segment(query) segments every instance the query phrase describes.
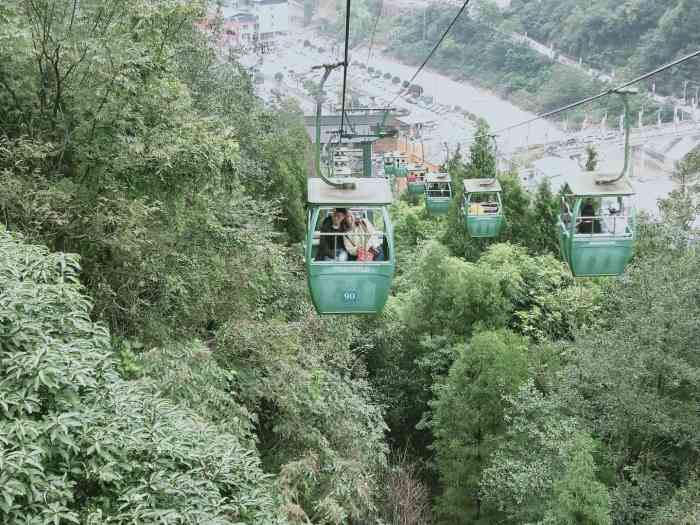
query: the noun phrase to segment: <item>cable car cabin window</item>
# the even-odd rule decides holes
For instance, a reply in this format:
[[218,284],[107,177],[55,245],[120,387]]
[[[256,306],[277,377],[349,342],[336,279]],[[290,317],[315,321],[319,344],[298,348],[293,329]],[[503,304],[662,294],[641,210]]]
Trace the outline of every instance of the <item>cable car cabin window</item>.
[[450,182],[434,182],[428,184],[426,188],[426,196],[428,199],[435,198],[451,198]]
[[486,215],[486,216],[499,214],[501,211],[501,207],[496,194],[494,193],[472,193],[470,194],[465,194],[463,201],[464,209],[468,210],[468,214],[472,216],[477,216]]
[[318,262],[378,263],[389,261],[389,249],[383,212],[382,208],[321,208],[314,234],[313,261]]
[[582,202],[575,226],[575,232],[577,236],[609,235],[624,236],[633,234],[633,229],[630,215],[623,205],[622,199],[608,198],[600,199],[587,199]]

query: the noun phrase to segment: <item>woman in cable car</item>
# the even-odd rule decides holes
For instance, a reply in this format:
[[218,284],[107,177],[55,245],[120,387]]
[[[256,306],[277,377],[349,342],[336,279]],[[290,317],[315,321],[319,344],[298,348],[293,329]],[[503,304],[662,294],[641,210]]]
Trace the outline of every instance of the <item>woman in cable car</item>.
[[346,216],[346,232],[343,238],[345,251],[348,253],[350,260],[363,261],[382,261],[384,253],[383,246],[383,236],[375,228],[370,219],[366,216],[354,217],[353,212],[349,210]]

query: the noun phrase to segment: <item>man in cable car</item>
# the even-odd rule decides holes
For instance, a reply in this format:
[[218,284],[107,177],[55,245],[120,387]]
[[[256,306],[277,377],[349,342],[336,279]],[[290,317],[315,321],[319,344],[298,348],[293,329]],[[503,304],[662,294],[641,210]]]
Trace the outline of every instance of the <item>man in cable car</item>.
[[601,222],[599,218],[595,218],[596,214],[594,206],[592,202],[589,200],[584,203],[581,212],[581,221],[577,227],[577,233],[582,234],[598,234],[602,233]]
[[330,261],[345,262],[349,260],[349,255],[342,241],[342,234],[347,231],[347,224],[348,210],[345,208],[337,208],[323,220],[322,225],[321,224],[319,245],[316,258],[317,261]]

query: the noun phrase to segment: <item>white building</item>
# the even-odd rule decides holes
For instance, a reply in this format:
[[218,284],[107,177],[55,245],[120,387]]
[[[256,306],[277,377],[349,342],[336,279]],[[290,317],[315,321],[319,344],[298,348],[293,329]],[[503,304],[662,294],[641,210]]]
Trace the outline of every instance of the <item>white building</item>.
[[258,18],[258,31],[259,35],[262,40],[270,39],[277,35],[289,33],[289,7],[288,0],[253,0],[252,5],[252,11]]
[[290,30],[289,15],[289,5],[288,0],[230,0],[224,4],[222,10],[225,19],[233,19],[237,17],[250,16],[255,17],[256,21],[255,26],[256,40],[269,40],[278,35],[288,34]]

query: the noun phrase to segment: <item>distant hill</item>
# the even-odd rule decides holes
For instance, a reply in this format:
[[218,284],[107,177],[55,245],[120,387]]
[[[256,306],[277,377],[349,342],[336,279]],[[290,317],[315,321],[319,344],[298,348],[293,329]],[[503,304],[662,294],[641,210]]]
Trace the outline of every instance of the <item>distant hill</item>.
[[[503,11],[505,18],[501,25],[527,34],[531,37],[554,46],[592,66],[607,70],[617,68],[629,73],[638,73],[650,70],[673,59],[700,49],[700,2],[693,0],[543,0],[536,2],[529,0],[512,0],[511,6]],[[700,59],[659,77],[658,86],[661,91],[679,94],[686,80],[691,81],[700,80]]]

